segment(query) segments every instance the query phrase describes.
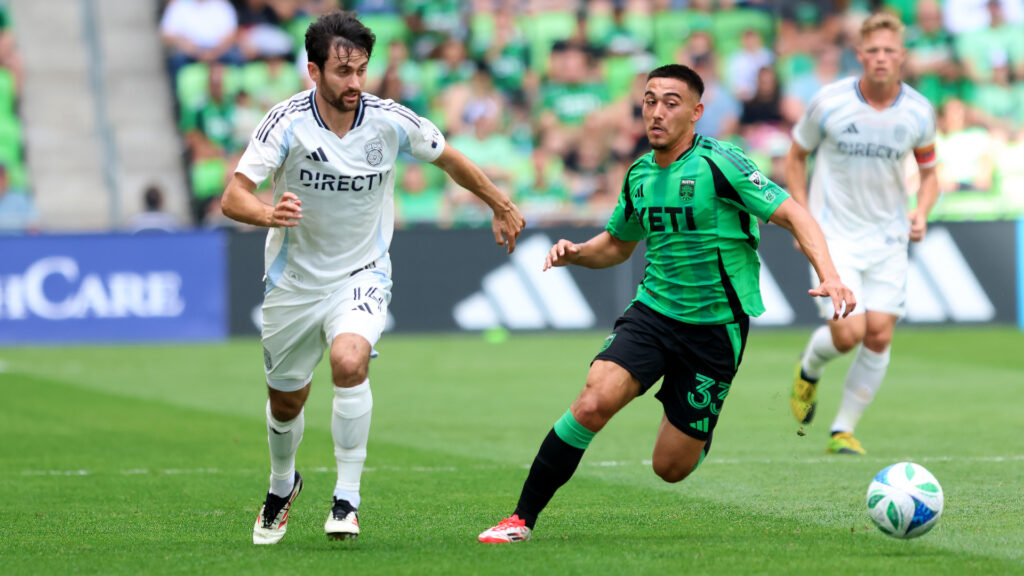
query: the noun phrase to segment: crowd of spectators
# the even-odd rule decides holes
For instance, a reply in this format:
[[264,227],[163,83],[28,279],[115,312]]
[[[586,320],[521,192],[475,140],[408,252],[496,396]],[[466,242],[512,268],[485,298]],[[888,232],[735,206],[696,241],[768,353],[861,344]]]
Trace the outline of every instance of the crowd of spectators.
[[22,125],[18,112],[19,96],[23,78],[23,67],[15,39],[14,28],[9,6],[6,0],[0,0],[0,234],[35,232],[39,227],[39,218],[27,181],[24,158]]
[[[907,23],[906,79],[931,101],[939,113],[940,181],[945,197],[936,210],[937,217],[1005,217],[1024,213],[1024,0],[743,1],[729,0],[169,0],[160,21],[186,146],[196,224],[227,225],[220,216],[219,196],[253,128],[272,105],[311,84],[305,69],[304,31],[318,14],[339,8],[355,10],[377,36],[366,91],[392,99],[429,118],[520,205],[530,224],[602,223],[616,203],[622,177],[634,159],[649,150],[639,111],[646,72],[663,63],[676,62],[691,66],[705,78],[705,112],[696,129],[702,134],[740,144],[772,179],[785,186],[783,158],[790,145],[790,130],[820,86],[861,70],[854,51],[860,22],[874,9],[889,8]],[[434,167],[405,158],[398,167],[396,202],[400,226],[476,227],[488,224],[487,212]]]

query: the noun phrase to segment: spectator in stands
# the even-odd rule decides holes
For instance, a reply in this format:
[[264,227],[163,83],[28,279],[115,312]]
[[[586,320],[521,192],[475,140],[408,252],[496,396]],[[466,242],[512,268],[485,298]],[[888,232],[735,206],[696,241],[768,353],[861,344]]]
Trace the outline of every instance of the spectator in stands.
[[464,43],[468,33],[467,18],[468,14],[462,1],[458,0],[405,0],[404,5],[406,12],[406,24],[412,35],[410,43],[414,59],[421,60],[429,57],[444,43],[450,39],[455,39]]
[[558,136],[551,134],[551,141],[563,143],[567,146],[557,152],[563,157],[570,147],[579,141],[584,130],[584,124],[588,119],[590,132],[587,137],[602,137],[606,118],[598,114],[610,101],[607,87],[600,80],[595,55],[580,43],[559,41],[553,45],[547,79],[541,83],[539,102],[538,132],[556,131],[563,133]]
[[[0,80],[0,90],[10,90],[11,104],[15,100],[23,81],[23,67],[20,55],[18,51],[14,33],[10,24],[9,9],[4,3],[0,1],[0,73],[8,77]],[[6,95],[0,94],[0,102],[4,101]]]
[[755,90],[747,100],[743,101],[740,124],[746,126],[762,124],[782,125],[784,121],[780,108],[781,92],[777,76],[772,66],[767,65],[758,70]]
[[388,46],[387,64],[375,92],[381,99],[390,99],[400,103],[421,115],[426,115],[430,106],[422,84],[422,67],[408,58],[408,50],[404,42],[400,40],[393,40]]
[[509,2],[501,2],[498,10],[495,14],[494,36],[490,38],[483,56],[491,71],[498,88],[512,97],[525,97],[526,93],[534,94],[538,86],[539,78],[530,68],[530,48],[526,36],[517,20]]
[[1009,67],[1020,77],[1024,77],[1024,28],[1008,22],[1000,0],[989,0],[986,4],[988,15],[988,24],[975,30],[963,33],[956,40],[957,53],[963,63],[965,76],[976,84],[991,81],[992,77],[992,62],[994,57],[1001,59],[1005,55]]
[[268,0],[243,0],[237,3],[238,39],[239,46],[244,57],[249,61],[267,58],[279,58],[289,56],[294,50],[293,38],[283,29],[284,19],[277,9],[284,3],[279,1],[275,2]]
[[129,228],[132,233],[149,232],[172,232],[179,229],[179,224],[175,216],[164,210],[164,197],[162,189],[154,184],[150,184],[144,189],[143,200],[144,210],[134,216],[131,220]]
[[225,85],[226,68],[223,64],[215,63],[209,66],[208,95],[195,109],[183,112],[181,120],[181,128],[185,135],[186,143],[191,151],[199,146],[199,140],[207,140],[213,145],[228,154],[238,151],[244,146],[248,138],[240,143],[235,140],[234,116],[235,112],[235,101],[227,92]]
[[952,36],[943,28],[941,7],[936,0],[921,0],[917,6],[917,16],[915,24],[908,29],[908,54],[906,62],[907,80],[937,108],[949,97],[955,97],[959,95],[961,72],[959,64],[956,60]]
[[742,101],[747,101],[754,97],[757,90],[761,72],[765,67],[773,64],[774,56],[770,50],[765,47],[761,36],[756,30],[748,29],[742,33],[741,49],[733,53],[728,60],[728,78],[733,94]]
[[797,75],[791,79],[785,90],[780,109],[785,120],[791,124],[795,124],[807,107],[815,94],[825,86],[839,79],[841,51],[836,45],[828,45],[821,48],[814,60],[814,67],[811,72]]
[[990,134],[983,128],[969,124],[969,114],[974,114],[959,100],[954,98],[947,101],[941,109],[936,147],[938,156],[938,174],[940,189],[943,193],[962,191],[988,191],[992,184],[992,172],[993,144]]
[[164,44],[169,48],[168,65],[172,78],[176,77],[178,70],[187,63],[199,61],[210,63],[219,62],[239,65],[245,60],[238,46],[238,26],[237,13],[233,5],[227,0],[171,0],[167,6],[160,23],[160,31]]
[[14,189],[10,187],[7,168],[4,164],[0,164],[0,234],[7,234],[34,233],[39,231],[39,216],[29,193],[24,190]]
[[493,82],[493,78],[487,65],[482,61],[474,64],[475,69],[471,77],[467,81],[452,85],[442,95],[442,104],[446,130],[451,134],[460,134],[471,131],[474,122],[483,115],[491,116],[506,107],[506,100]]
[[704,110],[702,117],[697,121],[695,129],[697,133],[721,140],[726,140],[737,133],[739,126],[739,118],[742,112],[741,104],[736,99],[720,81],[716,69],[713,53],[710,52],[698,55],[693,59],[691,67],[703,79],[705,88],[702,99]]
[[[986,0],[943,0],[943,19],[946,30],[956,36],[981,30],[990,25],[991,12],[985,12]],[[1009,22],[1020,23],[1024,18],[1024,0],[994,0]]]

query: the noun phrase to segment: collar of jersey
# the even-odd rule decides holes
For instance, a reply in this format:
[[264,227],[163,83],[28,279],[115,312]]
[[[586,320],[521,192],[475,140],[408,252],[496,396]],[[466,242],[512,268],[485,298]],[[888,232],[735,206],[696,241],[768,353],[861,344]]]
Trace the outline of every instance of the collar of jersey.
[[[695,133],[690,146],[678,156],[676,160],[671,163],[673,164],[687,157],[691,152],[697,148],[699,143],[702,138],[699,134]],[[654,153],[652,149],[650,159],[651,163],[660,168],[657,163],[654,159]]]
[[[867,101],[860,89],[859,84],[861,78],[857,77],[854,83],[854,88],[856,95],[861,102],[869,106],[872,106]],[[888,108],[894,108],[901,100],[904,94],[904,83],[900,82],[900,91],[896,98]]]
[[[320,127],[330,131],[330,129],[319,113],[318,107],[316,103],[315,96],[317,90],[315,87],[310,93],[309,98],[312,106],[311,106],[315,119]],[[363,119],[365,109],[362,96],[361,95],[358,103],[358,107],[353,118],[353,121],[350,130],[354,129],[360,125]]]

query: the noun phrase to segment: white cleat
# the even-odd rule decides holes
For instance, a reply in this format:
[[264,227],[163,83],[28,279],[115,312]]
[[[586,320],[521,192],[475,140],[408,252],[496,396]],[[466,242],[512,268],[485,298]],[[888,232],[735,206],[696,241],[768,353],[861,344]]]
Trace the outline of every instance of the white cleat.
[[283,538],[287,530],[290,507],[302,489],[302,477],[296,470],[294,478],[294,484],[292,492],[286,497],[277,496],[269,492],[261,508],[255,523],[253,533],[253,543],[257,545],[268,545],[275,544]]
[[511,543],[529,540],[531,536],[531,529],[525,525],[525,521],[519,518],[517,514],[503,520],[497,525],[481,533],[478,538],[479,542],[486,543]]
[[331,510],[324,525],[325,532],[329,540],[335,540],[356,539],[360,533],[357,510],[346,500],[341,500],[334,498]]

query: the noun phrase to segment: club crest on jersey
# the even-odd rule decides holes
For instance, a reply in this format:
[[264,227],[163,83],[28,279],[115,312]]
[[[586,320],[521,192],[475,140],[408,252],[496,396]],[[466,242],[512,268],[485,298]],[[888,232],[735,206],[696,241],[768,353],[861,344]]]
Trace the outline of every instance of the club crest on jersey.
[[755,170],[747,179],[759,189],[763,188],[767,183],[766,179],[760,174],[760,172]]
[[695,180],[689,179],[681,179],[679,192],[680,196],[683,201],[689,201],[693,200],[695,191]]
[[379,165],[383,160],[383,153],[384,143],[377,139],[374,139],[367,143],[364,147],[366,154],[366,160],[370,165],[375,166]]

